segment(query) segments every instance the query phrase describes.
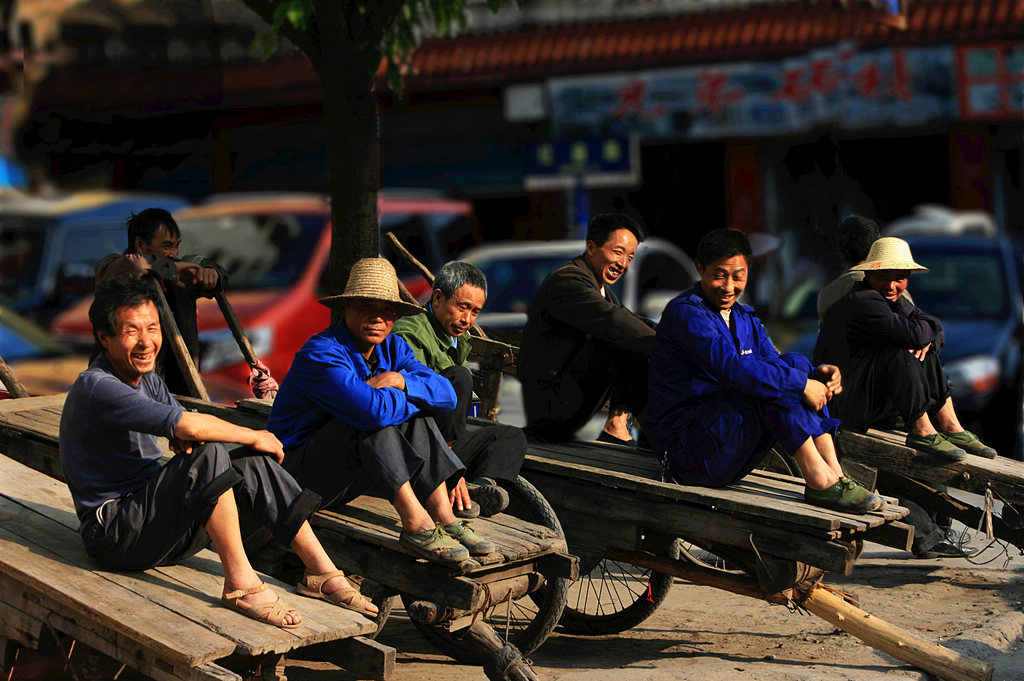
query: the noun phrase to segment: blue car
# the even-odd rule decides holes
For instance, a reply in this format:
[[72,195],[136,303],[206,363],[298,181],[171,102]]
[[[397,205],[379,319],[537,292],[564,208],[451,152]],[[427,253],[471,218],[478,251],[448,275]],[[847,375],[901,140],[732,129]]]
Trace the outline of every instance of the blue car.
[[954,403],[966,426],[976,420],[988,442],[1004,455],[1020,459],[1024,442],[1024,402],[1021,360],[1024,341],[1024,301],[1022,297],[1022,257],[1019,245],[1006,238],[951,236],[906,236],[915,260],[928,268],[930,272],[911,276],[909,289],[917,306],[943,320],[946,343],[941,355],[943,366],[952,386]]
[[14,310],[43,324],[84,295],[92,292],[94,267],[108,253],[123,252],[127,245],[126,219],[131,213],[154,207],[173,211],[188,204],[184,198],[159,194],[99,192],[83,192],[60,198],[16,198],[0,200],[0,298]]

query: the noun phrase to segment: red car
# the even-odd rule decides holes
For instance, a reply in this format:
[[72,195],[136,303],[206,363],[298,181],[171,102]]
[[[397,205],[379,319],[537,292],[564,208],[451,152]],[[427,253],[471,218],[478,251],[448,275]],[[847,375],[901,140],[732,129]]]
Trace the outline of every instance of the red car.
[[[279,382],[283,379],[295,353],[310,336],[328,326],[331,312],[316,301],[323,296],[330,248],[330,206],[325,196],[311,195],[259,194],[226,194],[174,213],[182,234],[181,253],[199,253],[215,261],[229,272],[228,298],[255,351]],[[419,193],[380,192],[378,203],[382,235],[391,231],[432,271],[479,240],[479,232],[470,202]],[[214,300],[200,299],[198,307],[201,350],[200,362],[203,378],[212,399],[228,403],[251,395],[247,380],[249,372]],[[91,329],[87,315],[90,298],[57,318],[51,328],[63,339],[91,344]],[[425,280],[391,253],[382,238],[382,248],[412,294],[425,300],[430,290]]]

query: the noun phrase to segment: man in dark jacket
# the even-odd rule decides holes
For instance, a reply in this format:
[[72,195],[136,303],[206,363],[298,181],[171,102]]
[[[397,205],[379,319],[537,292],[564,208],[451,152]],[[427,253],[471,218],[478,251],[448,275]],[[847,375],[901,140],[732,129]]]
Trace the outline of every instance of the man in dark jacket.
[[599,214],[590,220],[584,254],[557,268],[542,282],[530,306],[522,342],[518,374],[522,387],[529,436],[546,441],[564,441],[569,439],[609,400],[609,416],[599,440],[619,444],[632,444],[627,422],[630,414],[640,416],[647,405],[647,362],[654,343],[655,324],[622,306],[609,288],[625,274],[644,235],[640,225],[624,214]]
[[[224,270],[211,261],[200,256],[179,257],[181,238],[180,230],[170,213],[163,209],[151,208],[132,215],[126,220],[129,246],[122,254],[112,254],[105,257],[96,267],[96,283],[116,274],[154,272],[164,284],[165,296],[183,340],[195,364],[199,367],[199,347],[196,302],[199,297],[212,298],[216,292],[224,289],[227,277]],[[169,351],[170,345],[164,337],[162,355],[158,360],[158,371],[173,394],[189,394],[189,390],[180,367]]]
[[906,445],[948,460],[961,460],[968,452],[991,459],[997,453],[962,427],[953,407],[949,382],[937,357],[945,342],[941,320],[918,309],[904,296],[910,273],[929,271],[913,260],[909,245],[899,238],[886,237],[873,242],[866,261],[852,269],[865,271],[865,280],[854,285],[850,292],[826,311],[814,353],[815,361],[828,361],[839,366],[845,378],[846,390],[834,408],[846,427],[861,430],[900,417],[908,432]]

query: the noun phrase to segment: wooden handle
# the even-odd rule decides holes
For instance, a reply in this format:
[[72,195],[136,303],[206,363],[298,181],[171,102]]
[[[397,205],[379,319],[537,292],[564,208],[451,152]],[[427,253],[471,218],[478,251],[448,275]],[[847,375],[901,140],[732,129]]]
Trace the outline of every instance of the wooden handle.
[[21,398],[30,396],[27,390],[24,386],[17,378],[7,363],[0,357],[0,379],[12,398]]
[[245,360],[251,367],[256,365],[259,361],[239,321],[225,295],[222,290],[215,293],[215,299],[236,342]]
[[192,357],[189,353],[186,345],[167,302],[160,281],[154,276],[150,274],[149,278],[151,285],[157,293],[157,305],[164,334],[171,346],[171,349],[181,368],[183,376],[192,396],[208,401],[210,399]]
[[800,606],[877,649],[947,681],[992,681],[994,666],[978,661],[904,631],[848,603],[830,590],[819,585],[812,588]]

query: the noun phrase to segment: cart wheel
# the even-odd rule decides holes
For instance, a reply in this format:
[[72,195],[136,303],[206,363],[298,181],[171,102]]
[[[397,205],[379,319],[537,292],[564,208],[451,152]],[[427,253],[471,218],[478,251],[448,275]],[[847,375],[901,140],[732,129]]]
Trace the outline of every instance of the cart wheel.
[[[569,580],[561,577],[545,581],[540,588],[508,604],[498,604],[486,612],[484,619],[503,641],[515,645],[524,656],[533,652],[548,638],[558,623],[566,602]],[[503,484],[511,499],[505,513],[554,530],[564,537],[564,533],[552,507],[534,486],[520,476],[511,484]],[[412,621],[429,642],[442,652],[461,662],[482,664],[483,660],[476,652],[461,644],[457,632],[450,634],[436,626]],[[403,604],[408,605],[409,597],[402,593]]]
[[[561,623],[565,630],[574,634],[591,635],[600,635],[621,633],[641,623],[654,613],[667,596],[673,583],[673,576],[602,557],[593,568],[577,582],[570,585],[568,597]],[[666,556],[678,560],[680,553],[680,540],[674,540],[666,551]]]
[[375,639],[379,636],[391,614],[393,609],[399,598],[396,594],[381,599],[375,598],[371,599],[378,608],[378,613],[374,620],[377,625],[377,629],[374,633],[367,635],[367,638]]

